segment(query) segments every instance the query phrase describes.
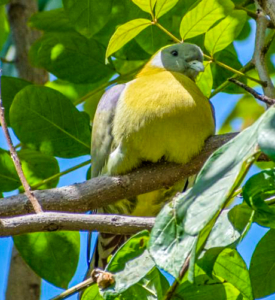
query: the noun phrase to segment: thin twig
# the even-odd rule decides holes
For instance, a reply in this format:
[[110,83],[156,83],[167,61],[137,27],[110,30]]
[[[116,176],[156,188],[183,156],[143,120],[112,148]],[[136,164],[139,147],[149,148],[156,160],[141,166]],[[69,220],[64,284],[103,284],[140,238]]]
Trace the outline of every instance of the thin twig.
[[35,212],[38,213],[42,213],[43,211],[37,199],[34,195],[24,175],[20,161],[16,151],[12,143],[12,142],[8,129],[5,119],[4,112],[4,108],[2,103],[1,92],[1,78],[2,74],[0,69],[0,122],[3,129],[4,134],[8,144],[12,160],[13,160],[15,167],[21,182],[24,188],[26,194],[32,205]]
[[87,279],[71,288],[68,289],[62,293],[55,297],[49,300],[60,300],[65,299],[82,290],[92,285],[93,284],[97,283],[98,286],[102,288],[106,288],[115,282],[113,274],[99,269],[94,269],[91,273],[90,277]]
[[248,92],[252,95],[257,99],[264,102],[265,103],[269,105],[271,105],[275,104],[275,99],[273,99],[267,96],[263,95],[261,95],[256,91],[245,84],[233,78],[230,78],[229,81],[239,86]]
[[178,278],[175,280],[173,284],[168,291],[164,299],[164,300],[168,300],[172,299],[173,296],[177,288],[181,282],[182,279],[188,270],[190,261],[191,255],[189,255],[183,265]]

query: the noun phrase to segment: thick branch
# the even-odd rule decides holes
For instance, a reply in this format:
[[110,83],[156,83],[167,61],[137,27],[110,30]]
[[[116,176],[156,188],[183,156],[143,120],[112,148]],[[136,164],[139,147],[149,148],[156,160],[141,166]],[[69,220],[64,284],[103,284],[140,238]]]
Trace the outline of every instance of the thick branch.
[[5,218],[1,219],[0,230],[0,237],[8,236],[12,236],[26,233],[37,232],[43,232],[63,230],[74,231],[96,231],[113,234],[131,235],[142,230],[147,229],[149,230],[153,227],[155,218],[135,217],[116,215],[105,215],[95,214],[91,215],[83,214],[57,213],[49,212],[48,213],[27,215],[10,218]]
[[[170,163],[160,163],[147,165],[128,174],[122,176],[106,177],[108,176],[97,177],[83,183],[47,190],[35,191],[34,193],[45,211],[85,212],[111,204],[118,200],[134,196],[162,188],[166,188],[183,179],[198,172],[212,152],[233,138],[237,133],[222,135],[210,137],[207,141],[203,151],[186,165],[181,165]],[[33,212],[28,200],[24,194],[20,194],[15,196],[0,199],[0,216],[7,216],[27,214]]]

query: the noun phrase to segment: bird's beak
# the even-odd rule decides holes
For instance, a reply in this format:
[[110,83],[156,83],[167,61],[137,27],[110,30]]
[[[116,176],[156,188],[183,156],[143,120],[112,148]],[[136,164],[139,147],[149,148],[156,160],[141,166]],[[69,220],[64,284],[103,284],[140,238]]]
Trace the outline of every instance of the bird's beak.
[[204,67],[203,63],[197,60],[194,60],[190,62],[189,65],[190,68],[193,69],[198,72],[202,72],[204,71]]

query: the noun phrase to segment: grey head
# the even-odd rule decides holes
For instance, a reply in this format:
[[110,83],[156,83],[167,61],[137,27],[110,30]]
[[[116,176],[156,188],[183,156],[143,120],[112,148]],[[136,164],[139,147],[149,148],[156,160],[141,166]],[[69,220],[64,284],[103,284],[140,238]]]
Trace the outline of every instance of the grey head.
[[186,43],[177,43],[179,44],[170,45],[163,48],[152,58],[151,63],[152,66],[160,67],[170,71],[182,73],[187,76],[191,79],[194,80],[200,72],[204,71],[203,60],[203,54],[201,49],[197,45]]

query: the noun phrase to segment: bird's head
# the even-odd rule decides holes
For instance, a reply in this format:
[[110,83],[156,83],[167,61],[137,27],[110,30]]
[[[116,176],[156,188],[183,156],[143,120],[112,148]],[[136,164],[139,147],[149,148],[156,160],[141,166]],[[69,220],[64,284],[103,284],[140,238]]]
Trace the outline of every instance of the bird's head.
[[201,48],[193,44],[183,43],[177,43],[179,44],[170,45],[163,48],[158,51],[152,58],[148,63],[151,67],[162,68],[169,71],[178,72],[183,74],[187,76],[194,81],[198,74],[198,73],[204,71],[203,60],[203,54]]

